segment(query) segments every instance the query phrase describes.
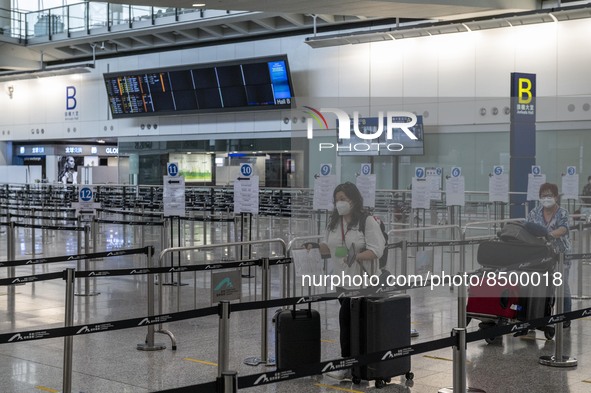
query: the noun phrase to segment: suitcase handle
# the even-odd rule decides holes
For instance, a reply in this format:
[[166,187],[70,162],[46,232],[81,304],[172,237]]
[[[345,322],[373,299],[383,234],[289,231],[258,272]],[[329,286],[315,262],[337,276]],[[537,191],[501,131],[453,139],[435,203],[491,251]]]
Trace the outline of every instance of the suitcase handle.
[[[293,307],[292,311],[291,309],[292,318],[295,319],[296,319],[296,311],[298,311],[296,308],[296,304],[294,304]],[[311,317],[312,315],[311,303],[309,301],[308,306],[308,310],[307,317]]]

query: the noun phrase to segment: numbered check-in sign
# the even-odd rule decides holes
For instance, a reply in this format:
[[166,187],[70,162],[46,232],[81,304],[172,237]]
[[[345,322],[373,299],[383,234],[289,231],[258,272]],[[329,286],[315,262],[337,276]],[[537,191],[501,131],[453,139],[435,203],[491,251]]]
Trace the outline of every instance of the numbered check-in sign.
[[567,175],[572,176],[576,174],[576,167],[574,166],[568,166],[567,169]]
[[371,164],[367,163],[363,163],[362,165],[361,163],[361,174],[363,175],[367,175],[371,174]]
[[541,166],[535,165],[533,167],[532,165],[531,173],[534,175],[540,175],[541,173]]
[[80,189],[79,194],[79,200],[82,202],[91,202],[93,199],[93,189],[89,187],[84,187]]
[[493,171],[494,175],[499,176],[503,174],[504,170],[503,166],[499,165],[497,165],[493,167]]
[[327,176],[331,174],[332,170],[332,164],[321,164],[320,173],[323,176]]
[[247,163],[243,163],[242,165],[241,163],[240,170],[241,176],[246,177],[251,177],[253,174],[253,168],[252,164]]
[[421,179],[426,177],[425,167],[416,167],[415,170],[415,176],[417,179]]
[[438,167],[436,169],[436,174],[437,176],[441,176],[442,172],[442,168]]
[[179,175],[179,168],[178,163],[168,163],[167,166],[167,170],[168,176],[175,177]]
[[452,167],[451,172],[451,176],[455,178],[460,177],[461,175],[461,168],[459,167]]

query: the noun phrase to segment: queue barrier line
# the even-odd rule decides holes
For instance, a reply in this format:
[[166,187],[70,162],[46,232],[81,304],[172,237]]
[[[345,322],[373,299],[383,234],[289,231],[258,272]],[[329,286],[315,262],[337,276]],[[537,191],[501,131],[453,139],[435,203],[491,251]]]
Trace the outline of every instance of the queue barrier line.
[[89,259],[105,258],[130,255],[143,254],[148,255],[150,247],[147,246],[142,248],[126,249],[120,249],[116,251],[101,252],[76,255],[41,258],[21,260],[11,261],[4,261],[0,262],[0,267],[9,267],[18,266],[35,265],[48,263],[52,263],[74,261]]
[[135,226],[162,226],[164,225],[164,221],[127,221],[111,220],[95,218],[94,222],[104,224],[124,225]]
[[[134,268],[103,270],[76,271],[75,278],[100,277],[129,276],[148,274],[155,274],[177,272],[207,271],[252,266],[262,266],[263,258],[259,259],[247,260],[233,262],[213,263],[212,264],[153,268]],[[134,249],[132,253],[123,253],[119,251],[113,252],[106,252],[72,256],[65,259],[61,257],[57,260],[50,262],[60,262],[77,261],[87,259],[139,254],[148,254],[149,247],[145,247],[141,249]],[[0,286],[43,281],[60,278],[63,276],[52,276],[52,274],[62,274],[62,272],[6,278],[0,280]],[[292,262],[291,258],[274,258],[269,260],[269,266],[284,265]],[[8,266],[20,266],[30,264],[28,261],[15,261],[21,263],[14,265],[5,265]]]
[[14,226],[16,227],[27,228],[44,229],[55,230],[63,230],[78,231],[82,232],[84,231],[84,227],[75,227],[63,226],[43,225],[39,225],[22,223],[14,222]]
[[[410,248],[415,247],[444,247],[449,246],[472,245],[476,245],[482,243],[486,241],[490,241],[490,239],[479,239],[475,240],[468,240],[446,241],[441,241],[419,242],[414,242],[406,241],[406,246]],[[389,249],[402,248],[404,240],[399,242],[387,244],[386,247]]]
[[[242,389],[270,384],[304,377],[318,375],[328,372],[362,366],[398,358],[416,355],[459,345],[458,335],[417,344],[378,351],[360,356],[334,359],[290,369],[279,369],[274,371],[236,377],[238,389]],[[466,334],[466,342],[474,342],[520,332],[529,329],[591,316],[591,308],[587,308],[540,318],[532,320],[488,328]],[[222,390],[208,390],[214,388],[217,382],[212,382],[158,391],[157,393],[191,393],[196,391],[213,392],[218,392]]]

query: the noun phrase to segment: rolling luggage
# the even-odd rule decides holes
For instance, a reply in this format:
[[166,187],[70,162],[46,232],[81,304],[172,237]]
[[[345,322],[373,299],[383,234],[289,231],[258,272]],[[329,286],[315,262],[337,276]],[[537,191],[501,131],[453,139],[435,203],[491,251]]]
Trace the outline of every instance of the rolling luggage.
[[469,289],[467,305],[467,312],[474,315],[493,316],[510,319],[516,319],[521,306],[519,302],[519,296],[520,288],[509,284],[505,286],[497,285],[493,286],[489,286],[487,280],[483,280],[480,286],[471,286]]
[[304,364],[319,363],[321,359],[321,338],[320,317],[318,311],[310,308],[302,310],[296,310],[294,306],[294,310],[281,310],[277,312],[275,316],[276,328],[275,342],[276,358],[276,364],[278,369],[287,369],[296,367]]
[[511,266],[517,265],[523,262],[530,261],[538,261],[547,260],[552,254],[551,250],[545,245],[532,245],[525,243],[515,243],[493,240],[495,241],[485,241],[479,245],[477,253],[477,261],[481,266],[491,268],[505,268]]
[[[410,297],[406,295],[401,295],[389,298],[351,298],[351,355],[353,356],[410,345]],[[390,382],[391,378],[400,375],[405,375],[410,381],[414,376],[411,370],[411,356],[407,356],[359,367],[352,367],[353,382],[358,383],[362,380],[375,380],[375,385],[378,389]]]

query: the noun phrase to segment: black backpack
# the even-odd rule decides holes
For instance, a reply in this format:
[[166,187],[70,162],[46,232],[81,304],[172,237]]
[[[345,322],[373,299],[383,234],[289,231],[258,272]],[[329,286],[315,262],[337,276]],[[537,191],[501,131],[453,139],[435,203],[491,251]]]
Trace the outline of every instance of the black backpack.
[[[387,234],[384,222],[377,216],[372,216],[378,223],[383,236],[384,236],[386,246],[385,247],[382,255],[379,259],[379,269],[383,269],[386,267],[388,259],[388,246],[387,248],[388,240],[388,234]],[[365,223],[368,216],[372,215],[366,212],[361,217],[359,223],[359,228],[361,232],[365,235]]]

